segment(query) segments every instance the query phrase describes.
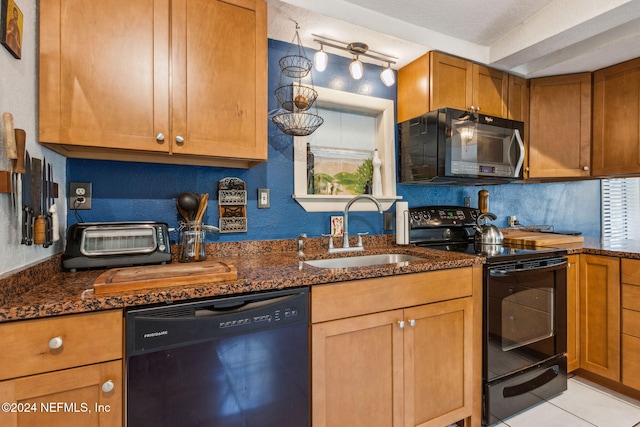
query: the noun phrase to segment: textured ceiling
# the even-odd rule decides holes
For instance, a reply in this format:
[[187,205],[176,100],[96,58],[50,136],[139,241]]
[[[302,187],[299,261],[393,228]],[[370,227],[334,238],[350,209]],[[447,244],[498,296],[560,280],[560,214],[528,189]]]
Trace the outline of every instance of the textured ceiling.
[[[295,32],[295,22],[299,23],[302,42],[307,47],[320,48],[311,34],[316,34],[345,42],[365,42],[372,50],[399,58],[393,68],[400,68],[430,50],[438,50],[459,56],[530,78],[535,77],[591,71],[640,56],[640,0],[458,0],[454,1],[438,0],[269,0],[269,38],[291,42]],[[348,53],[326,48],[328,52],[344,56]]]

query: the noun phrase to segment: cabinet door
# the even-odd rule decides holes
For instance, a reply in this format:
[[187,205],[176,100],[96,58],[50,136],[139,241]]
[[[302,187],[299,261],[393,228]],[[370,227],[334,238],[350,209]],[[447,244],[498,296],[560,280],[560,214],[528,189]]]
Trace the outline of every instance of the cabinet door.
[[580,257],[580,338],[581,343],[580,356],[580,368],[615,381],[620,381],[620,262],[618,258],[583,254]]
[[448,425],[472,415],[473,377],[473,358],[480,354],[473,351],[472,298],[466,298],[405,309],[405,365],[405,426],[437,426]]
[[[0,425],[7,427],[45,426],[52,427],[84,426],[116,427],[123,425],[122,399],[124,395],[122,377],[122,361],[115,361],[4,381],[0,382],[0,401],[15,404],[16,411],[0,411]],[[101,387],[108,381],[113,382],[113,390],[105,392]]]
[[184,141],[173,144],[173,153],[263,160],[267,159],[267,85],[267,50],[266,3],[261,0],[173,0],[172,5],[172,142],[181,137]]
[[529,177],[534,178],[557,177],[577,177],[590,176],[591,111],[591,73],[535,79],[530,81],[530,115],[529,138]]
[[528,125],[529,117],[529,87],[528,80],[510,74],[508,77],[509,84],[508,91],[508,119],[525,122],[525,125]]
[[40,64],[39,135],[40,141],[71,146],[103,147],[133,150],[168,151],[168,143],[156,140],[156,134],[169,132],[169,0],[112,0],[104,2],[81,0],[48,0],[40,3]]
[[567,278],[567,353],[568,373],[580,368],[580,321],[579,298],[579,255],[568,255]]
[[431,52],[431,57],[430,98],[430,110],[448,107],[463,110],[468,110],[473,104],[473,64],[463,59],[446,55],[438,52]]
[[593,175],[607,175],[640,174],[640,58],[617,65],[600,70],[594,73],[593,134]]
[[502,117],[507,117],[508,113],[507,107],[508,91],[508,73],[477,64],[473,64],[473,105],[480,113],[493,116]]
[[402,320],[402,309],[316,324],[312,325],[312,426],[317,427],[368,426],[397,427],[402,426],[403,412],[403,362],[402,358],[403,346],[403,330],[398,326],[398,321]]
[[428,53],[417,59],[398,70],[397,95],[397,121],[400,123],[418,116],[425,114],[430,111],[429,98],[429,90],[428,77],[430,74],[430,53]]

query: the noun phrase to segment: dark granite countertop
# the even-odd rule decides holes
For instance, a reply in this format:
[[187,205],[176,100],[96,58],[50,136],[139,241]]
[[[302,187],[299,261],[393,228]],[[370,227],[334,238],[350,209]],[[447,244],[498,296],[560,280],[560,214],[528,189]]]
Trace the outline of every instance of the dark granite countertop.
[[[365,237],[366,251],[337,255],[326,254],[326,239],[306,239],[304,260],[333,257],[393,253],[409,254],[422,257],[425,261],[414,261],[405,266],[384,265],[336,270],[313,267],[301,263],[296,254],[298,242],[294,239],[270,241],[235,242],[207,244],[208,259],[213,260],[217,259],[234,265],[238,271],[238,280],[177,286],[100,295],[93,295],[92,283],[104,270],[79,271],[74,273],[61,271],[61,255],[15,273],[0,278],[0,322],[95,311],[251,292],[302,286],[310,286],[344,281],[471,266],[484,263],[485,259],[480,257],[419,247],[395,245],[395,235],[381,235]],[[585,237],[584,244],[567,248],[569,255],[582,253],[640,259],[640,241],[631,240],[616,244],[604,242],[597,238]]]
[[[235,266],[239,272],[237,280],[124,292],[111,294],[93,295],[92,283],[104,270],[79,271],[74,273],[61,271],[61,255],[16,273],[0,279],[0,322],[86,312],[242,293],[330,283],[351,280],[463,267],[481,264],[485,260],[480,257],[410,246],[397,246],[393,235],[368,236],[365,242],[366,251],[349,253],[349,255],[366,255],[392,252],[414,255],[424,258],[424,261],[412,261],[405,266],[383,265],[336,270],[313,267],[301,263],[296,254],[297,240],[263,241],[207,244],[208,259],[218,259]],[[326,239],[307,239],[305,246],[305,260],[339,256],[326,254]]]

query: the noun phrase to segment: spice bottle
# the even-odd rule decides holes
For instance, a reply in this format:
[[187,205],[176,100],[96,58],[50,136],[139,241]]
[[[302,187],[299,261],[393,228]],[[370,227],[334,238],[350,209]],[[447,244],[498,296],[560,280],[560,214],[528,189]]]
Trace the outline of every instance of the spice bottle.
[[479,191],[478,196],[479,196],[478,203],[478,209],[482,212],[480,213],[485,213],[489,211],[489,192],[485,189],[483,189]]

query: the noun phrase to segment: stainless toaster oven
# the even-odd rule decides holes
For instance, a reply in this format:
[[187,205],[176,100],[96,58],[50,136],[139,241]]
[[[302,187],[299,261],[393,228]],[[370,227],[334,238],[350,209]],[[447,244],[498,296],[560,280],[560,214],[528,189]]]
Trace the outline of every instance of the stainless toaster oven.
[[68,229],[66,245],[62,260],[64,268],[73,271],[84,269],[171,263],[171,254],[167,223],[157,222],[92,222],[73,224]]

